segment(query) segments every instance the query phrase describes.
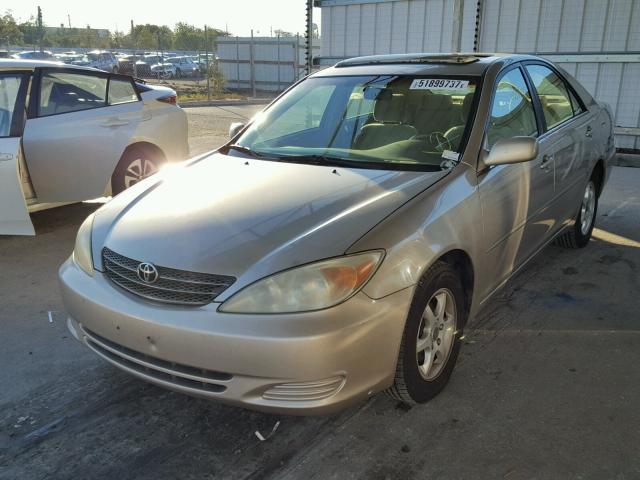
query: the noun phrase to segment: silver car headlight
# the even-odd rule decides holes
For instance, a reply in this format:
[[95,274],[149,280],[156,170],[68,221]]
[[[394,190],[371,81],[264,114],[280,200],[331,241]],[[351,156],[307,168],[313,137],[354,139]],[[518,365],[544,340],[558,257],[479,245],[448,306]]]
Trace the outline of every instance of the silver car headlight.
[[92,238],[92,231],[94,216],[92,213],[91,215],[87,217],[80,227],[77,234],[73,254],[73,261],[86,273],[91,276],[94,274],[94,270],[92,256],[92,248],[91,244]]
[[384,255],[383,251],[371,251],[363,253],[339,257],[309,264],[272,275],[256,282],[243,289],[222,304],[218,311],[229,313],[283,313],[302,312],[329,308],[346,300],[359,291],[374,274]]

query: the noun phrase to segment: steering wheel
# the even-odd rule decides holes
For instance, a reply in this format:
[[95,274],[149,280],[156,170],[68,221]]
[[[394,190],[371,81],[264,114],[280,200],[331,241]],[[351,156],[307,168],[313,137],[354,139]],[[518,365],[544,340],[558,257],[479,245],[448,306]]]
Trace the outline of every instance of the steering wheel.
[[428,135],[428,139],[432,144],[437,152],[442,153],[446,150],[453,150],[453,146],[449,139],[447,138],[446,134],[439,131],[434,131]]

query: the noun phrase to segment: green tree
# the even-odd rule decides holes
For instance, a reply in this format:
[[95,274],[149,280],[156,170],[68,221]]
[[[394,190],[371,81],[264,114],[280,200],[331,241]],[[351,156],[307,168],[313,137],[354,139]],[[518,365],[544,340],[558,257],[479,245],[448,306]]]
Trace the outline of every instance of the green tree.
[[175,24],[174,33],[174,48],[180,50],[197,51],[203,48],[204,44],[204,30],[183,22]]
[[4,44],[8,45],[17,45],[23,43],[23,35],[18,26],[10,10],[7,10],[4,15],[0,16],[0,45]]

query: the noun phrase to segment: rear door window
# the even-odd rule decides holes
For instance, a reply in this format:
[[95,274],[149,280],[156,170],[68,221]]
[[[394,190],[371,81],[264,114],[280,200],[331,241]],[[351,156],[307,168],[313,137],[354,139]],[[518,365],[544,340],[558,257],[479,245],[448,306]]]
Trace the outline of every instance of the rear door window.
[[108,104],[113,105],[135,102],[138,101],[138,96],[132,83],[129,79],[113,77],[109,81]]
[[107,77],[87,74],[81,74],[51,71],[43,73],[41,80],[39,108],[39,117],[85,110],[106,106],[107,88]]
[[546,124],[548,130],[567,121],[573,117],[574,112],[570,96],[563,79],[551,69],[545,66],[535,64],[526,66],[527,71],[534,85],[541,104]]

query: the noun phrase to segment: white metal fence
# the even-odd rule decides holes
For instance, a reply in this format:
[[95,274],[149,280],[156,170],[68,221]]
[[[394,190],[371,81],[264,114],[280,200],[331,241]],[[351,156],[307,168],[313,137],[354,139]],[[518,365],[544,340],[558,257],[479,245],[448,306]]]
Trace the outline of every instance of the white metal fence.
[[611,104],[616,117],[616,145],[621,148],[640,148],[640,0],[318,0],[322,10],[322,29],[323,43],[321,64],[328,65],[342,58],[359,55],[414,52],[485,51],[532,53],[543,56],[559,64],[576,77],[597,99]]
[[[271,91],[281,91],[305,74],[305,57],[304,40],[301,36],[294,37],[227,37],[217,39],[217,54],[226,82],[227,88],[236,89]],[[319,41],[314,39],[314,51],[317,56],[320,51]]]

